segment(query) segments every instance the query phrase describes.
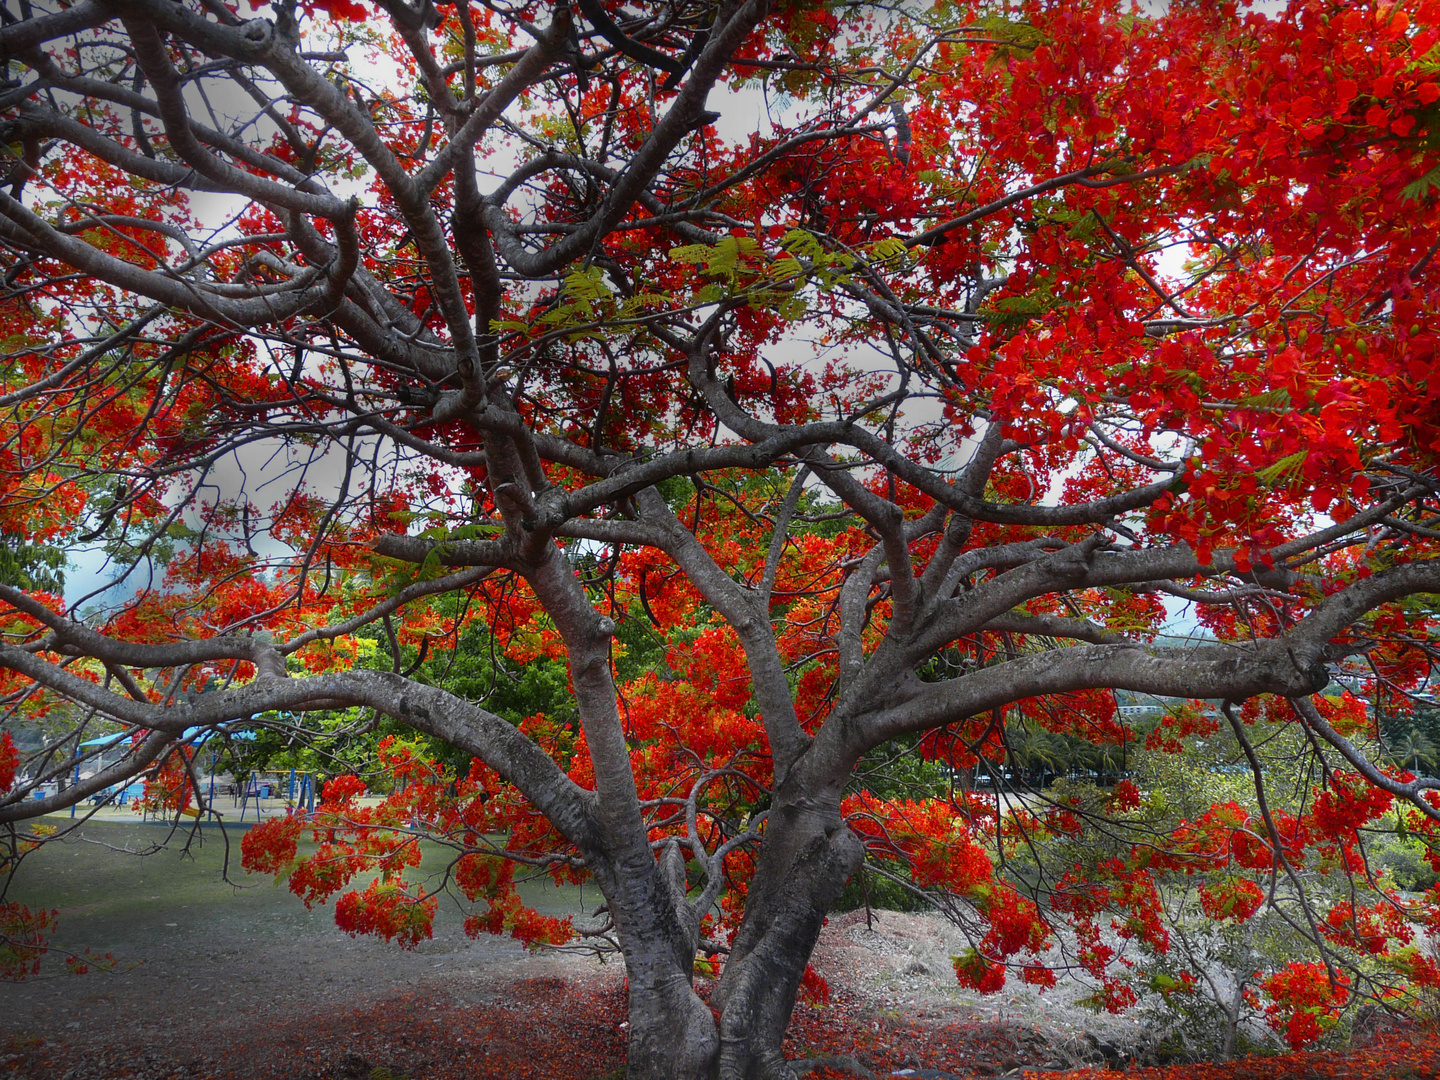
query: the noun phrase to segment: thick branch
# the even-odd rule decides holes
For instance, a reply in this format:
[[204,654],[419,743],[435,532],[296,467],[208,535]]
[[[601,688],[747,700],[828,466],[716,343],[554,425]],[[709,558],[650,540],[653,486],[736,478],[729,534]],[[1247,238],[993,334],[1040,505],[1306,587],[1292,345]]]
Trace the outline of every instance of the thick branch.
[[635,499],[646,523],[665,535],[663,547],[716,610],[731,624],[740,640],[751,675],[756,700],[771,748],[777,784],[809,743],[809,738],[801,728],[769,617],[768,602],[763,604],[722,570],[690,531],[681,525],[658,492],[651,487]]
[[[369,706],[479,758],[511,782],[577,847],[594,849],[598,840],[590,821],[591,796],[572,782],[551,758],[510,723],[447,691],[419,684],[392,673],[354,669],[305,679],[260,678],[242,687],[207,693],[168,706],[134,702],[13,646],[0,644],[0,665],[111,718],[174,737],[191,727],[208,727],[248,719],[260,713],[352,706]],[[0,810],[0,822],[33,817],[32,802]],[[132,763],[126,775],[133,776],[145,766]]]
[[1216,646],[1193,649],[1164,649],[1136,644],[1084,645],[1030,654],[940,683],[914,684],[908,701],[853,726],[863,734],[859,753],[897,736],[929,730],[1025,698],[1096,688],[1112,688],[1163,696],[1238,700],[1264,693],[1301,696],[1316,692],[1329,681],[1329,674],[1319,662],[1306,663],[1281,640],[1252,646]]

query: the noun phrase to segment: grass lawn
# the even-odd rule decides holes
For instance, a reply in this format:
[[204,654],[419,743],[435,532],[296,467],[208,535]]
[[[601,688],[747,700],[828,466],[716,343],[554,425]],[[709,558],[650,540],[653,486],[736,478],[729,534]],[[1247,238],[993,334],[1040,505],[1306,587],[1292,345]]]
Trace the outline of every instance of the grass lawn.
[[[239,865],[242,828],[202,827],[193,835],[139,822],[95,822],[82,828],[79,839],[49,844],[25,858],[6,897],[34,908],[58,909],[60,922],[53,941],[58,948],[77,951],[87,946],[99,952],[141,953],[178,935],[202,934],[235,925],[287,934],[304,933],[333,925],[330,904],[309,910],[282,884],[276,886],[269,877],[247,874]],[[596,890],[552,886],[548,877],[520,885],[525,901],[547,915],[578,914],[582,900],[592,908],[599,901]],[[442,897],[435,924],[436,939],[446,941],[461,936],[464,913],[460,904]],[[434,883],[453,853],[427,841],[419,877]],[[315,850],[307,835],[299,850],[302,855]],[[361,876],[354,884],[362,889],[369,879]]]

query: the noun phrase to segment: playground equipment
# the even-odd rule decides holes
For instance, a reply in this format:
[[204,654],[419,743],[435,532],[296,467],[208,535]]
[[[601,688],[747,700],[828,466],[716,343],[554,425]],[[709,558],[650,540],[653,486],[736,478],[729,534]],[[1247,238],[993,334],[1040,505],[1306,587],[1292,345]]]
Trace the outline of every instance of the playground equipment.
[[281,798],[282,789],[287,810],[314,810],[316,780],[312,773],[299,771],[291,768],[286,779],[279,773],[252,771],[244,781],[236,785],[236,805],[240,807],[240,820],[244,821],[248,810],[253,803],[256,819],[261,816],[264,800]]
[[[210,762],[207,797],[204,811],[197,807],[182,808],[180,814],[197,819],[202,812],[214,817],[215,769],[219,752],[215,729],[196,726],[188,729],[180,737],[180,744],[194,747],[206,743],[210,743]],[[78,756],[80,750],[90,750],[93,757],[97,759],[96,768],[103,768],[105,755],[110,749],[120,749],[132,735],[123,732],[90,739],[78,744],[73,780],[76,784],[82,779],[81,762]],[[143,795],[143,783],[136,780],[116,785],[97,794],[90,801],[96,805],[111,803],[120,807]],[[256,738],[255,733],[250,731],[228,733],[228,738],[248,741]],[[76,805],[72,804],[69,815],[73,818],[76,814]]]
[[[291,768],[288,773],[253,771],[242,778],[239,774],[222,794],[231,794],[240,812],[239,820],[244,821],[253,807],[256,821],[263,815],[265,800],[283,799],[286,811],[313,811],[321,780],[316,774]],[[205,790],[203,805],[183,808],[180,813],[196,819],[202,814],[218,818],[214,809],[217,785],[216,770],[221,748],[220,733],[212,728],[194,727],[183,733],[179,744],[195,747],[209,746],[209,775],[197,778],[197,786]],[[86,751],[85,758],[94,762],[94,768],[103,768],[105,753],[123,748],[132,735],[124,732],[97,737],[80,743],[78,749]],[[138,779],[115,785],[98,794],[91,800],[96,806],[111,803],[122,806],[143,795],[143,783]],[[257,735],[250,731],[228,733],[225,738],[252,741]],[[74,783],[82,779],[82,761],[77,757],[74,769]],[[76,815],[76,806],[71,806],[71,817]]]
[[[309,811],[314,810],[316,780],[310,772],[298,772],[292,768],[290,772],[288,800],[293,808]],[[297,802],[297,780],[299,797]]]

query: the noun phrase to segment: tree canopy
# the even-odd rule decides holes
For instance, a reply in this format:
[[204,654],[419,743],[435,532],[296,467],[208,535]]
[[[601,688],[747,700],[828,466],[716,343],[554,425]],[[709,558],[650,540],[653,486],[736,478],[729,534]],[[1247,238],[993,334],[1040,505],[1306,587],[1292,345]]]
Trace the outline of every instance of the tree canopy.
[[[785,1078],[782,1037],[824,917],[866,857],[911,887],[945,893],[976,944],[955,966],[966,986],[1084,976],[1108,1008],[1134,1002],[1118,952],[1174,955],[1166,881],[1200,881],[1204,917],[1225,927],[1269,910],[1312,950],[1243,991],[1296,1046],[1314,1040],[1354,993],[1390,1000],[1440,973],[1410,942],[1440,896],[1404,897],[1368,865],[1365,832],[1383,819],[1430,843],[1440,820],[1440,779],[1410,772],[1424,753],[1391,754],[1379,717],[1408,716],[1428,690],[1440,578],[1440,378],[1436,375],[1440,162],[1440,10],[1432,3],[1297,2],[1272,15],[1226,3],[854,3],[819,0],[228,3],[223,0],[5,0],[0,212],[0,689],[11,719],[46,725],[37,750],[0,741],[0,814],[12,863],[42,837],[30,822],[143,774],[171,809],[202,799],[186,740],[256,727],[306,738],[383,723],[378,755],[395,789],[375,807],[354,775],[333,778],[313,819],[284,818],[249,834],[245,859],[316,902],[380,872],[336,901],[342,925],[412,943],[425,935],[435,896],[406,878],[423,831],[454,848],[453,884],[476,905],[472,928],[559,943],[579,930],[526,912],[509,885],[516,863],[595,881],[628,970],[632,1078]],[[1139,736],[1114,691],[1167,703],[1142,734],[1157,751],[1187,752],[1222,731],[1254,796],[1170,821],[1131,778],[1100,798],[1035,793],[1013,805],[970,788],[980,760],[998,772],[1054,735],[1092,746],[1111,773]],[[95,735],[124,750],[78,783],[63,784]],[[1088,864],[1052,865],[1036,847],[1094,839]],[[312,825],[328,838],[320,856],[296,862],[297,836]],[[696,994],[697,958],[723,966],[707,1003]],[[882,784],[885,760],[903,753],[930,764]],[[1306,882],[1358,882],[1333,904]]]

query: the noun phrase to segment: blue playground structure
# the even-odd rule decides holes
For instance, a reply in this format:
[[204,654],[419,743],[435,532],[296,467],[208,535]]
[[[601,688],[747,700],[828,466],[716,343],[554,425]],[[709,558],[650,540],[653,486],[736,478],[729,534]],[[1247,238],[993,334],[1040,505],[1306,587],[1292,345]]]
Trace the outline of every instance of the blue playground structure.
[[[95,806],[110,804],[122,807],[133,800],[143,797],[143,781],[132,780],[122,784],[114,785],[95,794],[88,800]],[[101,747],[102,759],[105,750],[120,748],[129,735],[125,733],[102,736],[81,742],[79,749]],[[194,746],[208,741],[217,734],[214,729],[198,726],[186,730],[181,736],[180,743]],[[209,789],[206,808],[213,807],[215,782],[214,769],[219,753],[212,747],[210,756]],[[254,732],[242,731],[228,734],[231,739],[252,740],[256,737]],[[73,782],[77,784],[80,780],[80,761],[76,761]],[[76,817],[76,806],[72,804],[70,817]],[[189,812],[194,816],[198,816],[199,810]],[[292,790],[295,772],[292,770]],[[242,808],[242,821],[245,816]]]
[[268,779],[253,771],[242,785],[237,785],[235,805],[241,808],[240,820],[244,821],[248,806],[253,800],[257,821],[260,815],[262,799],[279,798],[281,787],[285,788],[285,799],[289,810],[313,810],[315,799],[315,780],[309,772],[299,772],[292,768],[289,772],[288,782],[278,779]]

